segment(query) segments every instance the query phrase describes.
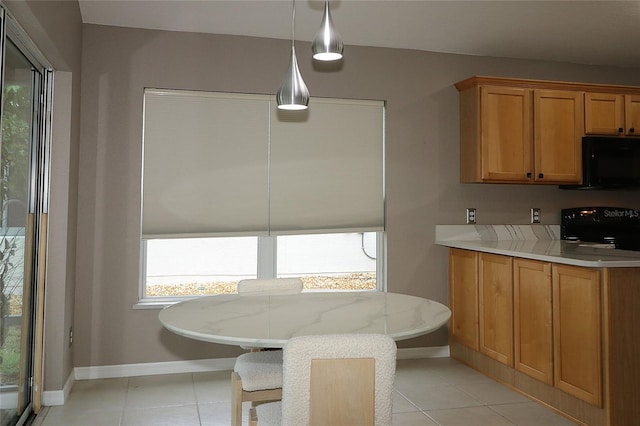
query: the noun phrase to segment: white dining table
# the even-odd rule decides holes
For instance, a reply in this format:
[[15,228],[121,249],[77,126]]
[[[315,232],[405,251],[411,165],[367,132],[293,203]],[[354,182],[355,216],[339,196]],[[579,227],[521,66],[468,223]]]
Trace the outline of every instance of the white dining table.
[[159,321],[169,330],[179,335],[202,341],[230,345],[277,348],[282,347],[292,337],[306,335],[354,333],[377,333],[389,335],[395,340],[408,339],[432,332],[444,325],[452,315],[450,309],[443,304],[427,299],[409,295],[372,291],[354,292],[311,292],[292,295],[263,295],[253,296],[233,294],[200,297],[168,306],[159,312]]

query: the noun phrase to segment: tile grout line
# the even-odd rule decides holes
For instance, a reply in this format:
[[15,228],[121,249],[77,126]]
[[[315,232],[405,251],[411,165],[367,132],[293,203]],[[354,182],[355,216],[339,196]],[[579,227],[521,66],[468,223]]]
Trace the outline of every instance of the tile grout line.
[[425,410],[421,410],[421,411],[425,416],[436,424],[436,425],[441,426],[443,425],[435,419]]
[[[512,421],[501,413],[493,409],[491,405],[487,405],[487,409],[488,408],[493,412],[497,414],[503,418],[507,421],[511,423],[515,426],[518,426],[518,424]],[[500,405],[508,405],[506,404],[497,404]]]
[[124,401],[119,421],[119,426],[122,426],[124,422],[124,417],[127,404],[127,400],[129,395],[129,389],[131,377],[127,377],[127,380],[125,390]]
[[194,398],[196,406],[196,410],[198,417],[198,425],[202,426],[202,417],[200,407],[200,403],[196,389],[195,384],[195,380],[194,373],[191,373],[191,377],[192,389],[194,394]]

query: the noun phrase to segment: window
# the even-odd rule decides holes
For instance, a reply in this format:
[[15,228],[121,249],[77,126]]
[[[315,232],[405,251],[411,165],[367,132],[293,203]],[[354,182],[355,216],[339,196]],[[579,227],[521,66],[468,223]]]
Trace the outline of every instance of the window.
[[257,255],[258,237],[156,239],[146,241],[146,258],[145,297],[176,297],[211,294],[237,293],[236,283],[241,279],[257,277]]
[[303,280],[305,291],[375,290],[383,288],[382,260],[378,255],[382,246],[383,232],[298,235],[271,237],[229,237],[166,239],[147,240],[144,245],[146,272],[144,278],[143,300],[163,300],[200,295],[236,293],[238,280],[249,278],[299,277]]
[[311,98],[309,111],[289,115],[277,110],[274,96],[159,89],[145,89],[144,102],[142,206],[142,299],[234,292],[238,279],[257,277],[300,276],[308,289],[382,289],[384,221],[384,101]]
[[277,277],[302,277],[305,289],[330,290],[373,290],[377,289],[376,280],[376,232],[363,233],[325,234],[282,236],[277,237]]

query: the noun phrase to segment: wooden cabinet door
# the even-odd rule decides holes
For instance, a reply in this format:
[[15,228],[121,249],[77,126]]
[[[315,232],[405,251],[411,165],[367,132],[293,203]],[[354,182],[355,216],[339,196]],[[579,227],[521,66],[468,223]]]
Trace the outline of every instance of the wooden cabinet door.
[[480,90],[480,124],[481,156],[481,177],[483,181],[498,181],[527,182],[532,171],[531,157],[532,153],[531,114],[531,91],[527,89],[500,87],[482,86]]
[[449,297],[452,314],[450,331],[452,339],[477,351],[478,347],[478,252],[458,249],[450,249],[449,260],[449,278],[450,292]]
[[553,341],[552,318],[552,294],[551,263],[516,258],[513,265],[514,275],[514,361],[516,369],[534,378],[550,385],[553,385]]
[[602,344],[601,293],[600,270],[555,264],[552,268],[553,280],[553,315],[554,337],[554,378],[556,387],[596,406],[602,406]]
[[640,136],[640,95],[625,95],[625,134],[632,136]]
[[534,158],[535,162],[534,177],[535,182],[554,183],[579,183],[582,179],[581,143],[584,128],[583,101],[582,92],[546,90],[534,90]]
[[479,347],[481,352],[509,366],[513,366],[513,272],[512,267],[513,257],[482,253],[479,259]]
[[624,110],[625,106],[625,102],[624,95],[595,93],[585,93],[584,101],[585,103],[585,134],[613,135],[618,135],[623,133],[625,129],[625,114]]

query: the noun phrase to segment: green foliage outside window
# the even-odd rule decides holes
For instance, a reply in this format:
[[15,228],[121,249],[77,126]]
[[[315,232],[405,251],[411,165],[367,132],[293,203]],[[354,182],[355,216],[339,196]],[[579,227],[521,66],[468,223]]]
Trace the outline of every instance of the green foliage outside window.
[[[17,383],[20,355],[20,327],[6,327],[6,318],[12,315],[22,315],[21,303],[17,303],[23,296],[14,294],[24,272],[24,265],[21,261],[16,264],[13,258],[16,252],[16,227],[24,227],[25,215],[20,215],[16,224],[7,218],[7,208],[10,202],[25,206],[28,193],[29,165],[32,113],[32,93],[30,87],[19,85],[6,85],[3,95],[2,114],[2,130],[0,142],[0,222],[1,226],[0,237],[0,317],[2,324],[0,328],[0,385],[9,385]],[[10,281],[11,276],[14,284],[9,286]]]

